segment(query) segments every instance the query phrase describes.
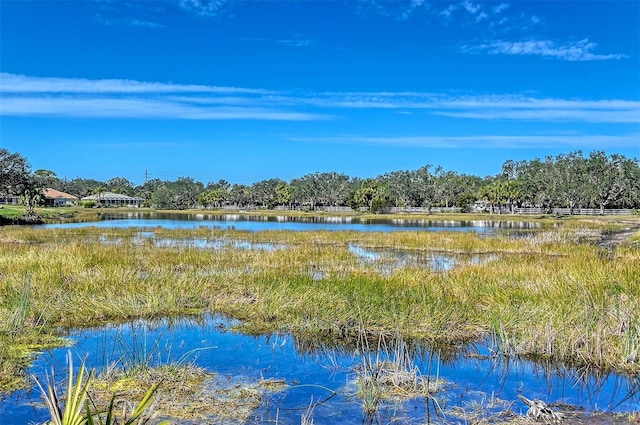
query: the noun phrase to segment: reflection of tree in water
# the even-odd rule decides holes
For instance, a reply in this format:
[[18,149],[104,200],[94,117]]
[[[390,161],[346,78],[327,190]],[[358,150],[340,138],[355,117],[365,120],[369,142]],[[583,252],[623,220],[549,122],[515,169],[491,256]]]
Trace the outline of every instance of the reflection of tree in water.
[[[564,412],[569,424],[573,420],[582,420],[596,408],[614,412],[629,406],[640,398],[640,376],[622,376],[595,368],[577,368],[567,364],[503,354],[492,345],[489,339],[479,342],[439,343],[417,339],[403,338],[394,334],[375,335],[363,332],[359,337],[355,335],[348,338],[308,336],[297,336],[293,337],[296,350],[303,355],[317,355],[332,359],[336,370],[340,369],[339,357],[348,357],[358,366],[360,359],[368,359],[375,374],[392,363],[405,365],[402,370],[408,370],[419,365],[423,376],[439,376],[441,367],[446,366],[461,370],[464,383],[464,368],[472,367],[482,371],[483,377],[469,387],[463,383],[447,382],[444,389],[443,397],[453,397],[457,391],[470,404],[487,403],[477,414],[484,418],[497,413],[515,403],[513,407],[522,409],[523,415],[528,408],[517,400],[516,394],[521,393],[531,399],[544,398],[554,412]],[[379,423],[380,417],[376,411],[365,423]],[[440,413],[438,408],[434,405],[426,408],[437,417]],[[561,400],[575,400],[579,405],[567,404]],[[517,389],[518,376],[526,377]],[[532,380],[537,381],[538,385],[530,385]],[[437,399],[431,401],[427,398],[428,403],[434,404]]]
[[444,343],[415,338],[406,338],[397,334],[387,333],[363,332],[359,333],[355,330],[350,330],[348,334],[333,332],[327,332],[311,335],[293,335],[295,349],[302,355],[321,354],[361,355],[363,353],[372,353],[380,351],[389,352],[400,352],[414,361],[436,360],[446,365],[455,363],[478,351],[478,344],[468,343]]

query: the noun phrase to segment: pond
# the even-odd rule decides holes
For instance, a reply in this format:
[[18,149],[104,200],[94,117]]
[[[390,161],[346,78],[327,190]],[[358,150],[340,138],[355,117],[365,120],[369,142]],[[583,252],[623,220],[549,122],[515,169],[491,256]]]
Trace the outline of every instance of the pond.
[[[530,399],[538,398],[563,410],[580,411],[632,412],[640,409],[640,380],[613,375],[592,375],[586,372],[556,366],[552,367],[492,355],[490,343],[444,350],[390,340],[384,349],[333,347],[297,339],[287,334],[251,336],[233,331],[233,322],[217,316],[208,316],[198,321],[187,319],[132,323],[95,329],[74,330],[68,335],[74,342],[73,347],[50,350],[39,354],[29,372],[41,380],[53,369],[58,377],[65,376],[65,356],[70,349],[77,363],[85,358],[87,366],[100,372],[113,362],[138,355],[154,363],[171,363],[185,355],[188,362],[216,375],[209,385],[241,387],[266,380],[282,383],[277,388],[263,393],[258,406],[250,412],[251,423],[301,424],[301,418],[312,404],[312,419],[317,423],[361,424],[366,423],[468,423],[470,417],[480,417],[510,410],[517,414],[524,414],[527,408],[518,398],[519,393]],[[412,397],[402,400],[383,400],[372,413],[363,410],[363,400],[358,394],[358,384],[364,365],[380,359],[394,361],[399,355],[418,376],[439,383],[439,390],[428,397]],[[33,388],[3,396],[0,406],[0,424],[9,425],[42,422],[48,419],[39,391]],[[182,421],[178,423],[243,423],[232,420],[219,420],[212,416],[206,420]]]
[[356,217],[307,217],[285,216],[265,216],[234,214],[210,214],[206,213],[182,214],[155,212],[125,212],[102,214],[99,222],[62,223],[48,224],[38,227],[51,228],[72,228],[92,226],[109,228],[150,227],[160,227],[178,229],[206,227],[227,228],[252,231],[277,230],[307,231],[312,230],[340,230],[389,232],[401,230],[456,231],[471,231],[490,234],[500,231],[514,233],[541,228],[540,223],[511,221],[468,220],[462,221],[455,220],[395,219],[384,218],[374,219],[367,219]]

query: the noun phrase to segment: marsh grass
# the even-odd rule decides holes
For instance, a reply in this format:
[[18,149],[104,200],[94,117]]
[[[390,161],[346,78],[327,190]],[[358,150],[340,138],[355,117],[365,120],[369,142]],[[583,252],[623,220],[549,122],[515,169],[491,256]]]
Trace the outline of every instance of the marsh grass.
[[[640,245],[631,243],[621,244],[614,250],[605,250],[594,243],[599,233],[615,226],[610,222],[567,220],[555,227],[548,225],[530,237],[484,236],[469,232],[297,232],[275,231],[254,232],[205,228],[186,230],[148,229],[64,229],[3,228],[0,237],[0,305],[1,333],[9,341],[35,323],[43,334],[52,333],[56,328],[95,325],[141,318],[169,317],[214,312],[242,320],[242,330],[252,333],[287,331],[301,336],[352,344],[364,333],[372,340],[399,332],[405,339],[455,343],[483,340],[493,335],[499,353],[634,373],[640,369],[640,284]],[[444,273],[410,266],[383,275],[376,264],[364,263],[348,249],[351,244],[373,249],[393,249],[460,254],[490,254],[496,259],[487,263],[464,263]],[[157,246],[139,241],[139,232],[153,232],[157,238],[183,239],[230,240],[280,244],[285,247],[276,251],[239,249],[230,244],[215,250],[186,246]]]
[[[416,365],[413,353],[400,334],[396,333],[389,337],[379,337],[376,346],[371,347],[369,334],[363,333],[359,336],[359,347],[357,351],[361,353],[361,363],[355,367],[351,379],[355,388],[355,395],[361,400],[364,414],[368,417],[375,418],[379,416],[381,410],[390,404],[397,403],[412,399],[421,398],[432,401],[435,406],[439,405],[434,395],[443,388],[443,382],[437,377],[422,374]],[[443,414],[442,408],[438,410],[438,414]]]
[[268,394],[286,389],[285,381],[269,379],[250,380],[221,376],[198,367],[191,363],[181,365],[167,364],[143,370],[139,368],[132,373],[126,373],[121,370],[113,370],[97,378],[92,388],[91,396],[99,407],[109,402],[109,395],[115,393],[123,400],[138,400],[150,386],[160,386],[156,397],[156,409],[162,417],[174,421],[189,421],[197,423],[244,423],[249,420],[253,411],[263,403]]
[[185,418],[189,416],[189,411],[196,409],[204,409],[204,403],[198,399],[205,381],[211,375],[205,371],[190,364],[184,365],[167,364],[145,369],[125,370],[112,368],[100,375],[95,379],[91,388],[91,399],[99,409],[104,409],[113,402],[113,394],[117,395],[117,405],[128,405],[132,401],[145,396],[149,388],[158,388],[154,408],[165,417],[176,417]]
[[481,392],[467,392],[468,400],[463,401],[460,405],[448,409],[447,414],[452,417],[458,418],[465,421],[464,423],[477,424],[521,424],[532,423],[531,420],[515,413],[513,409],[514,402],[503,400],[498,397],[493,393],[489,394]]
[[313,418],[314,408],[315,410],[316,405],[314,402],[313,398],[311,398],[309,406],[303,414],[301,418],[301,425],[314,425],[315,422]]

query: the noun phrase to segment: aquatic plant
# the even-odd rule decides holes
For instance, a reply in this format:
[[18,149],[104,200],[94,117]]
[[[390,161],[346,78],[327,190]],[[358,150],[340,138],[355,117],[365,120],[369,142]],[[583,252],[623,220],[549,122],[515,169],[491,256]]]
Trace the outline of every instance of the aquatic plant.
[[46,389],[40,384],[39,380],[35,380],[42,393],[51,417],[49,424],[54,425],[84,425],[87,421],[87,417],[90,413],[84,411],[88,394],[87,392],[90,376],[85,378],[86,370],[83,362],[80,366],[76,380],[74,382],[74,372],[72,355],[68,353],[68,378],[66,391],[63,404],[59,396],[54,374],[47,375],[46,384]]
[[[121,400],[117,403],[117,395],[114,393],[106,410],[100,410],[90,398],[90,383],[93,378],[93,371],[87,372],[84,362],[79,367],[76,378],[74,378],[73,355],[69,352],[67,357],[68,361],[68,374],[67,385],[63,400],[59,395],[54,373],[47,375],[44,386],[35,378],[35,382],[41,391],[49,412],[51,419],[47,424],[54,425],[144,425],[149,423],[156,415],[153,399],[159,384],[152,386],[135,406],[125,400]],[[159,424],[168,424],[167,420]],[[117,405],[122,404],[121,410]]]

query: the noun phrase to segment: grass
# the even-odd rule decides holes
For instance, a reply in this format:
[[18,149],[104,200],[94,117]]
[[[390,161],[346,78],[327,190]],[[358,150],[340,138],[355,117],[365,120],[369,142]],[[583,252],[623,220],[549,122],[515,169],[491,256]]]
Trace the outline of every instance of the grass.
[[[415,365],[414,355],[408,345],[402,339],[401,335],[393,335],[388,338],[380,336],[374,351],[370,345],[366,334],[362,334],[360,339],[358,351],[362,353],[362,363],[355,368],[352,381],[355,387],[355,393],[361,400],[365,416],[372,418],[378,417],[382,408],[387,405],[412,399],[423,398],[432,401],[435,406],[439,405],[434,395],[442,389],[443,383],[438,377],[424,376]],[[440,407],[438,414],[443,415],[444,413]]]
[[23,216],[26,210],[25,207],[10,205],[2,205],[0,208],[0,216],[9,219],[11,219]]
[[[151,239],[139,241],[139,229],[38,229],[22,227],[0,227],[0,340],[6,341],[9,348],[0,348],[0,360],[19,361],[7,352],[33,338],[55,336],[58,329],[146,318],[221,313],[241,320],[244,331],[256,333],[286,331],[307,338],[352,345],[364,332],[371,340],[397,333],[406,339],[443,343],[477,341],[492,337],[500,353],[636,374],[640,369],[640,245],[627,242],[610,251],[593,244],[602,234],[622,227],[617,221],[571,218],[554,227],[546,221],[542,230],[527,238],[489,237],[464,232],[295,232],[277,231],[251,232],[205,228],[189,230],[150,229],[158,238],[232,240],[280,244],[287,247],[276,251],[226,248],[205,250],[189,246],[157,247]],[[376,264],[364,263],[348,250],[351,243],[367,248],[467,254],[492,254],[496,260],[480,264],[466,263],[445,273],[412,266],[383,275]],[[20,367],[0,370],[0,388],[20,374]]]
[[[79,207],[67,207],[45,208],[40,207],[35,209],[35,213],[45,222],[63,222],[72,220],[75,221],[94,221],[98,219],[98,215],[102,210],[91,209],[87,209]],[[22,218],[26,211],[26,207],[18,205],[0,205],[0,223],[8,222],[7,224],[15,223],[13,222]]]
[[103,405],[108,402],[109,395],[115,393],[123,400],[136,400],[143,396],[149,387],[160,387],[156,396],[156,410],[164,418],[169,418],[173,421],[186,421],[198,423],[223,423],[227,420],[248,421],[252,413],[262,402],[266,394],[284,389],[285,385],[283,381],[267,379],[262,379],[255,381],[239,381],[208,372],[191,364],[178,365],[174,364],[166,364],[143,370],[139,369],[130,374],[118,369],[97,378],[93,386],[91,395],[98,405]]

